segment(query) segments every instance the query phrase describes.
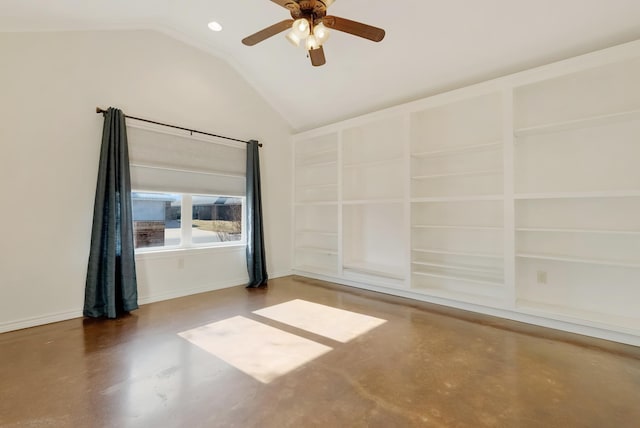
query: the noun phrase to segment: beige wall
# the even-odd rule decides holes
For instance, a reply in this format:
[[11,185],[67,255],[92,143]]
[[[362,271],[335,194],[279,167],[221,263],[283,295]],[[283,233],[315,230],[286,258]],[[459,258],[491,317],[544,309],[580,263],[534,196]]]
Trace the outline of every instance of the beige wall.
[[[265,144],[261,152],[268,266],[271,275],[287,274],[290,269],[290,152],[290,127],[226,62],[158,33],[147,31],[115,31],[111,32],[16,33],[0,34],[0,142],[2,149],[0,157],[0,229],[0,331],[78,316],[82,308],[102,121],[95,111],[96,106],[120,108],[126,113],[245,139],[256,138]],[[243,248],[149,256],[138,262],[140,301],[145,302],[238,284],[246,280]]]

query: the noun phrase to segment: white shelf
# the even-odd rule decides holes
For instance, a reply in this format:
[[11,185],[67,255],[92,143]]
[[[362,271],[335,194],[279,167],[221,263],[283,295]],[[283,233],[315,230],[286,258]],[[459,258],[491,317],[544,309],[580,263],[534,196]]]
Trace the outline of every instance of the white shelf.
[[516,232],[540,232],[563,233],[569,233],[602,234],[609,234],[632,235],[640,235],[640,231],[611,230],[584,229],[557,228],[516,228]]
[[390,267],[385,269],[384,267],[372,265],[356,263],[343,264],[343,270],[356,273],[381,277],[398,280],[404,280],[404,275],[400,273],[401,269],[399,268]]
[[501,227],[491,226],[469,226],[447,225],[413,225],[412,228],[419,229],[446,229],[469,230],[497,230],[501,231],[505,228]]
[[298,206],[324,206],[337,205],[337,201],[309,201],[307,202],[297,202],[293,205]]
[[519,129],[515,131],[515,136],[520,137],[540,134],[557,132],[591,126],[595,126],[618,122],[621,122],[640,119],[640,110],[633,110],[622,112],[595,116],[572,120],[564,121]]
[[521,200],[544,199],[567,199],[576,198],[574,199],[583,198],[604,198],[627,197],[640,197],[640,190],[618,190],[614,191],[604,191],[582,192],[565,192],[543,193],[519,193],[514,195],[514,199]]
[[475,151],[487,149],[495,147],[502,147],[502,141],[497,141],[493,142],[480,144],[467,145],[454,148],[432,151],[421,152],[412,154],[411,156],[416,158],[435,157],[443,156],[465,152],[470,151]]
[[457,276],[438,274],[434,273],[422,272],[416,272],[415,270],[412,274],[422,276],[433,277],[443,279],[453,280],[474,283],[496,287],[501,287],[504,285],[502,282],[490,281],[472,278]]
[[461,176],[484,175],[498,174],[502,174],[504,172],[501,170],[497,170],[483,170],[460,172],[450,173],[434,174],[418,176],[412,176],[411,178],[414,180],[420,180],[440,178],[455,177]]
[[394,158],[392,159],[383,159],[364,162],[344,164],[343,168],[347,169],[348,168],[354,168],[369,167],[381,165],[386,164],[391,164],[398,163],[404,160],[403,158]]
[[310,152],[304,153],[305,152],[300,152],[297,154],[299,158],[307,158],[311,157],[325,154],[330,153],[336,153],[336,157],[337,155],[337,149],[338,148],[334,147],[328,149]]
[[431,267],[464,271],[483,273],[489,274],[493,273],[500,274],[504,273],[502,269],[461,265],[453,265],[440,263],[424,262],[419,262],[413,261],[412,265]]
[[339,253],[335,250],[333,250],[325,248],[317,247],[303,246],[302,246],[295,247],[294,251],[301,251],[310,252],[328,255],[336,255]]
[[337,236],[337,232],[330,232],[326,231],[312,230],[306,229],[304,230],[297,230],[296,233],[301,234],[311,234],[327,236]]
[[589,324],[596,327],[608,326],[609,328],[616,327],[616,331],[620,326],[631,331],[629,332],[637,335],[640,330],[640,318],[635,318],[615,315],[609,313],[605,314],[600,312],[584,310],[563,305],[557,305],[518,299],[517,306],[520,311],[533,315],[557,319],[562,321],[575,322],[582,324],[586,321]]
[[332,161],[312,162],[296,163],[296,168],[301,167],[307,167],[305,168],[312,167],[322,167],[334,165],[337,165],[337,160],[330,160]]
[[527,253],[517,253],[515,257],[522,258],[535,259],[556,261],[576,263],[601,265],[631,268],[640,268],[640,262],[638,263],[621,262],[609,260],[589,259],[575,257],[554,255]]
[[493,201],[503,200],[503,195],[498,195],[492,194],[494,195],[458,196],[436,197],[429,197],[411,198],[411,203],[432,202],[446,202],[469,201],[484,201],[495,200]]
[[298,185],[296,186],[296,190],[303,189],[313,189],[328,188],[332,188],[337,187],[337,183],[330,183],[326,184],[320,184],[302,185]]
[[325,266],[304,265],[294,266],[294,270],[297,271],[307,272],[333,276],[337,274],[337,268],[329,268]]
[[452,251],[436,249],[427,249],[416,248],[412,249],[413,252],[426,253],[448,255],[460,256],[477,257],[482,258],[503,259],[503,255],[474,252],[466,252]]
[[355,205],[378,204],[386,204],[403,203],[404,199],[395,198],[391,199],[374,199],[352,200],[344,200],[342,205]]

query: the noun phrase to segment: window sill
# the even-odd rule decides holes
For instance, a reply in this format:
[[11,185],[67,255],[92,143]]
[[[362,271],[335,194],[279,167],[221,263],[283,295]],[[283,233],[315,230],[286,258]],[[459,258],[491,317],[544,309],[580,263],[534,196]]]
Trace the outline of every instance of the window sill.
[[223,253],[245,251],[246,247],[246,243],[234,243],[230,244],[213,246],[193,247],[175,248],[151,249],[140,251],[136,251],[135,256],[136,260],[172,258],[207,253]]

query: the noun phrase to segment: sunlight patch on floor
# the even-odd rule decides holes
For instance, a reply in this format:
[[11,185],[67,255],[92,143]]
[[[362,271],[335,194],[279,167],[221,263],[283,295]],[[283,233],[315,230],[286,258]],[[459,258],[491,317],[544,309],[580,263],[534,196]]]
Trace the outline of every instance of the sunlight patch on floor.
[[386,320],[302,300],[298,299],[261,309],[253,312],[255,314],[311,332],[340,342],[345,343],[383,324]]
[[234,317],[179,333],[181,337],[224,361],[261,382],[266,383],[299,367],[332,350],[332,348],[241,316]]

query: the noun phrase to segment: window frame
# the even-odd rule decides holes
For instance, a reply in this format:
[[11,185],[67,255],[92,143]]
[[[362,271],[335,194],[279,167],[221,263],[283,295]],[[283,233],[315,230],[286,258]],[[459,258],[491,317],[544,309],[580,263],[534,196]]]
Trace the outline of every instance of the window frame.
[[[170,194],[175,195],[179,195],[181,200],[180,242],[180,244],[134,248],[136,255],[143,254],[192,250],[237,247],[245,247],[247,244],[246,227],[246,196],[230,195],[220,195],[197,193],[190,193],[167,191],[164,192],[155,190],[152,191],[139,189],[132,189],[130,194],[139,193]],[[216,197],[223,197],[239,199],[241,202],[241,235],[240,240],[202,243],[193,243],[192,237],[193,223],[193,196]]]

